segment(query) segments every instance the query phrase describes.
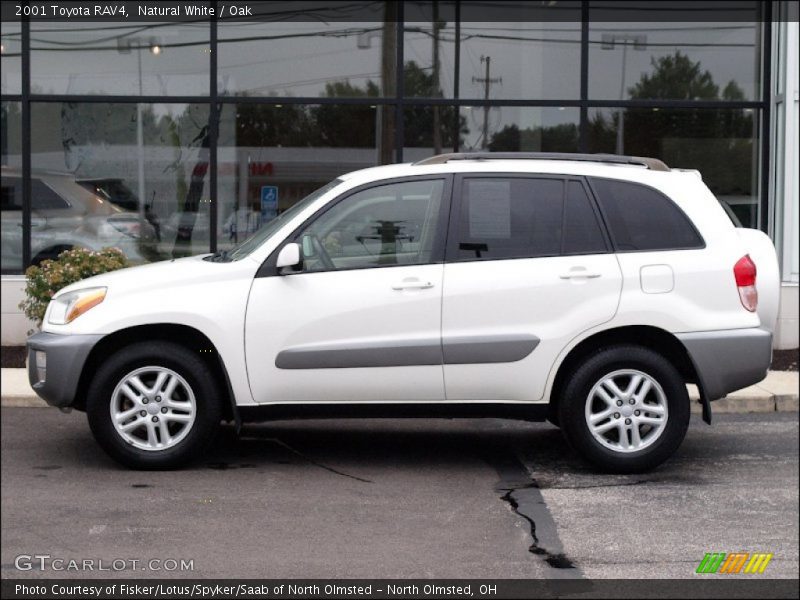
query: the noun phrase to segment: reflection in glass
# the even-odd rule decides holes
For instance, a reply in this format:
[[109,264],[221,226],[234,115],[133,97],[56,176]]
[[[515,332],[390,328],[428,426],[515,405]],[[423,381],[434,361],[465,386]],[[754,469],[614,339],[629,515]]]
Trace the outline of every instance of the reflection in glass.
[[[748,100],[759,99],[761,24],[757,22],[754,11],[754,22],[703,23],[699,22],[670,22],[666,19],[646,23],[601,21],[590,24],[589,41],[589,97],[597,99],[671,99],[694,100]],[[605,7],[603,13],[604,17],[615,9]]]
[[393,139],[382,135],[381,126],[382,107],[366,105],[276,105],[244,103],[222,105],[218,157],[218,195],[219,209],[218,248],[226,250],[243,241],[272,219],[312,192],[344,173],[394,160]]
[[20,272],[22,268],[22,201],[21,168],[21,140],[20,136],[21,116],[21,107],[19,102],[3,102],[0,106],[0,182],[0,216],[2,220],[2,230],[0,234],[2,265],[2,273]]
[[1,21],[0,26],[0,92],[4,94],[21,94],[21,26],[19,22]]
[[[404,122],[404,161],[417,161],[442,152],[451,152],[464,142],[464,136],[469,133],[469,129],[466,118],[459,114],[458,107],[450,106],[430,106],[419,105],[405,107],[403,112]],[[453,134],[456,127],[458,128],[458,135]]]
[[588,135],[589,151],[594,152],[614,152],[618,142],[618,124],[622,113],[625,125],[623,143],[624,154],[653,157],[663,160],[670,168],[698,169],[705,182],[738,224],[758,228],[758,175],[759,169],[758,136],[759,112],[751,109],[666,109],[662,108],[620,109],[609,108],[589,110]]
[[208,22],[182,24],[150,23],[110,24],[106,23],[70,22],[67,27],[63,22],[31,22],[31,93],[58,94],[156,95],[207,95],[209,91],[209,74],[210,54]]
[[117,246],[134,262],[152,261],[208,252],[211,227],[209,216],[210,197],[206,183],[208,167],[208,105],[189,104],[33,103],[32,108],[32,159],[34,192],[32,196],[34,226],[32,232],[32,255],[34,262],[50,257],[60,249],[77,246],[96,249],[108,246]]
[[556,107],[545,107],[473,106],[461,108],[461,115],[468,130],[461,148],[464,151],[478,150],[500,152],[518,151],[537,152],[577,152],[579,137],[579,112],[578,108]]
[[[323,5],[311,10],[307,7],[294,11],[289,4],[281,2],[259,2],[260,21],[220,21],[218,31],[218,49],[219,91],[223,94],[250,96],[338,97],[389,96],[394,94],[396,73],[396,5],[392,2],[379,2],[358,8],[357,3],[337,9]],[[346,22],[347,10],[355,10],[365,20]]]
[[[502,4],[505,14],[516,12],[519,20],[500,22],[463,21],[461,27],[461,48],[459,94],[461,98],[502,99],[578,99],[580,94],[580,2],[559,2],[555,3],[530,3]],[[563,21],[537,22],[535,16],[548,7],[558,11]],[[462,14],[469,19],[471,3],[477,11],[488,11],[486,2],[463,3]]]
[[398,265],[426,264],[431,261],[445,180],[437,180],[413,181],[372,187],[349,196],[311,223],[300,235],[303,251],[303,267],[305,271],[322,271]]
[[454,91],[455,55],[455,2],[434,1],[428,2],[407,3],[405,7],[404,40],[404,63],[405,67],[404,96],[411,97],[452,98]]

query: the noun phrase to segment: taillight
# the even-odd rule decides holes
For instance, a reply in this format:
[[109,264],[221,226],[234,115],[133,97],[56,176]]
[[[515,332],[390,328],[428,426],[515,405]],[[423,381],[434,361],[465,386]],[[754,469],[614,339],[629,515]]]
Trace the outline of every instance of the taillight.
[[741,302],[745,309],[751,312],[755,312],[758,304],[758,294],[756,286],[757,271],[756,266],[748,254],[738,260],[733,269],[736,283]]

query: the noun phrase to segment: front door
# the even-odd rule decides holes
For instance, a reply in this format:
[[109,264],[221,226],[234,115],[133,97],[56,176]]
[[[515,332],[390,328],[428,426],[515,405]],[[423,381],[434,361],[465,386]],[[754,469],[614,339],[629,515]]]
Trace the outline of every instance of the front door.
[[303,259],[301,270],[290,273],[273,273],[255,279],[248,302],[245,337],[247,369],[253,397],[258,403],[317,402],[431,402],[444,400],[441,345],[441,309],[445,221],[449,202],[450,178],[437,178],[397,180],[359,188],[334,201],[286,240],[301,243]]

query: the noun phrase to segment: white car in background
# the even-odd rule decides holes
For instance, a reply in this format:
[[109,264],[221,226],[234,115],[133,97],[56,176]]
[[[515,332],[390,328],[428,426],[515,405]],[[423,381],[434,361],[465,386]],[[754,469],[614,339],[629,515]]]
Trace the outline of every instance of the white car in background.
[[370,168],[345,175],[296,204],[232,251],[153,264],[97,276],[62,289],[49,305],[41,332],[29,338],[29,379],[35,391],[51,405],[86,411],[95,440],[118,462],[138,469],[170,468],[182,465],[205,450],[223,418],[237,423],[299,415],[334,416],[393,415],[488,416],[550,421],[560,426],[570,444],[599,469],[631,473],[654,468],[678,450],[691,418],[686,383],[699,385],[705,421],[711,422],[711,401],[763,379],[768,369],[779,294],[778,262],[772,242],[760,231],[736,228],[697,174],[671,170],[658,160],[608,155],[453,154],[436,156],[417,163]]
[[[73,175],[53,172],[33,171],[31,179],[31,263],[37,265],[46,259],[54,259],[64,250],[79,247],[96,250],[109,246],[118,248],[133,262],[143,262],[142,244],[152,243],[155,234],[152,226],[134,213],[122,209],[76,182]],[[3,167],[2,172],[2,271],[18,270],[22,264],[22,179],[20,171]]]

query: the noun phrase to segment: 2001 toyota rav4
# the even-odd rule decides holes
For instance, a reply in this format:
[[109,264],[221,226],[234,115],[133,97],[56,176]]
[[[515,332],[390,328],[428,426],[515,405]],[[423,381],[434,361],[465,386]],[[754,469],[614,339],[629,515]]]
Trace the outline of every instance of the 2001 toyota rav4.
[[630,473],[655,467],[676,451],[687,430],[690,412],[686,382],[698,384],[706,422],[710,422],[710,401],[763,379],[769,366],[778,299],[778,269],[774,246],[762,232],[736,228],[696,172],[671,170],[658,160],[606,155],[455,154],[437,156],[417,163],[370,168],[342,176],[295,205],[230,252],[152,264],[86,279],[61,290],[49,305],[41,331],[29,339],[29,377],[34,390],[51,405],[85,410],[96,441],[117,461],[135,468],[174,468],[201,453],[223,420],[241,421],[302,415],[478,415],[551,421],[560,426],[572,446],[601,469]]

